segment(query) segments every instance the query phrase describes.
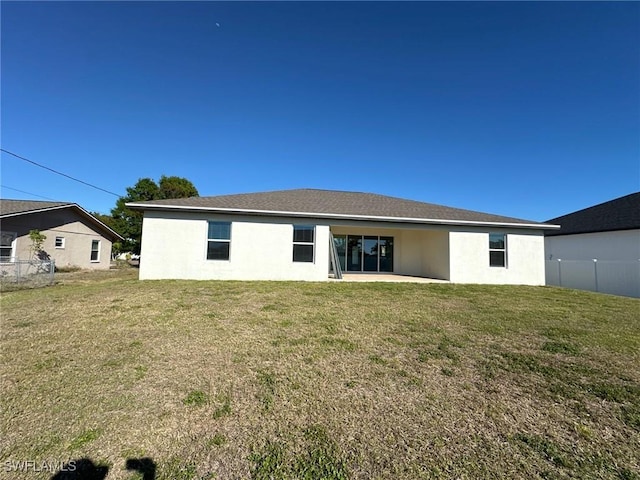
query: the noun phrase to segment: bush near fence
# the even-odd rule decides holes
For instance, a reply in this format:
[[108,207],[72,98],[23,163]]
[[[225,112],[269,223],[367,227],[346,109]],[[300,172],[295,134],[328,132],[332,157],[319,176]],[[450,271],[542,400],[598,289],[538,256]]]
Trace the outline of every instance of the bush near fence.
[[617,261],[593,259],[589,260],[577,260],[555,259],[546,261],[546,284],[610,294],[640,298],[640,259],[636,261]]
[[31,288],[50,285],[54,283],[55,267],[55,262],[52,260],[16,260],[12,262],[0,263],[0,284],[4,290],[19,288]]

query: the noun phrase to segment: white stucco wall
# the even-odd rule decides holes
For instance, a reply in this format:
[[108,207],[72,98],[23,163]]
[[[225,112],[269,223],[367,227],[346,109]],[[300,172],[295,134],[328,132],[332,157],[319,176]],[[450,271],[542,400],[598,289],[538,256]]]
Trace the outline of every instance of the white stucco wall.
[[394,272],[401,275],[420,276],[426,276],[423,271],[422,258],[424,247],[422,243],[422,236],[420,231],[416,230],[403,230],[397,235],[396,246],[396,261]]
[[448,231],[432,231],[423,232],[422,240],[424,246],[422,256],[422,269],[424,276],[434,278],[448,280],[450,279],[450,256],[449,235]]
[[450,251],[450,281],[457,283],[513,284],[536,285],[545,285],[544,238],[541,231],[527,232],[523,231],[499,229],[493,229],[490,233],[507,233],[507,267],[490,267],[489,262],[489,231],[453,231],[449,233]]
[[398,267],[395,273],[407,275],[428,277],[449,280],[449,232],[445,230],[410,229],[401,231],[398,237]]
[[[313,224],[308,221],[299,219],[269,218],[223,215],[196,215],[187,213],[145,212],[141,250],[140,279],[221,279],[244,280],[328,280],[329,225],[316,224],[315,237],[314,262],[293,262],[293,224]],[[208,221],[231,221],[230,260],[206,260]]]
[[589,260],[596,259],[604,261],[637,261],[640,257],[640,230],[631,230],[555,236],[545,237],[545,256],[547,260],[557,260],[558,258],[568,260]]
[[[247,280],[299,280],[324,281],[328,279],[329,261],[329,234],[377,235],[394,237],[394,273],[444,279],[460,283],[522,284],[539,285],[545,284],[544,265],[544,238],[541,231],[513,229],[509,230],[494,229],[490,231],[508,233],[508,264],[506,268],[489,267],[489,231],[480,227],[461,228],[457,227],[387,224],[380,222],[358,222],[342,220],[325,223],[305,219],[179,212],[170,213],[149,211],[144,214],[140,272],[140,279],[224,279]],[[208,221],[232,221],[230,256],[228,261],[206,260]],[[311,263],[294,263],[292,259],[292,247],[293,224],[316,224],[315,249],[315,261]]]

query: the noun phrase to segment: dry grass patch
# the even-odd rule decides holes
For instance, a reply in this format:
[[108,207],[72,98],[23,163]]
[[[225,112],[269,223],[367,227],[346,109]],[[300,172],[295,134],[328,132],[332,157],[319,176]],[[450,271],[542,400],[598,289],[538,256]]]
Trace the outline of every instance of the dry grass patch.
[[[153,462],[156,479],[249,478],[383,478],[638,478],[640,442],[640,304],[638,300],[551,288],[470,286],[434,284],[136,281],[134,269],[92,274],[71,272],[54,287],[2,294],[2,388],[3,394],[1,458],[16,461],[65,460],[86,457],[109,468],[108,479],[133,478],[126,462]],[[50,478],[52,473],[12,472],[12,478]]]

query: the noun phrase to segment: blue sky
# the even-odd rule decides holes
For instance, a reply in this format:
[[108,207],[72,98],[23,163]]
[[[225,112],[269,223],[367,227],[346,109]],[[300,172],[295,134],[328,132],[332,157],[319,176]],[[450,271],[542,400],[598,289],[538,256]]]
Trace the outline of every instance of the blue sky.
[[[176,175],[191,179],[203,196],[294,188],[318,188],[372,192],[534,220],[544,220],[640,190],[640,2],[258,2],[1,2],[2,148],[122,195],[138,178]],[[53,199],[77,202],[88,210],[108,213],[117,198],[54,174],[2,153],[2,197],[40,199],[8,188],[17,189]]]

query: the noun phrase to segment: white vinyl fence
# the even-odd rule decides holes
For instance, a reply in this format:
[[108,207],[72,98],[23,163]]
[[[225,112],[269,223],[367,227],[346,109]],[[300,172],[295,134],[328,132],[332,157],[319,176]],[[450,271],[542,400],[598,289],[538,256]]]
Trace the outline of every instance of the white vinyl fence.
[[11,262],[4,262],[0,263],[0,284],[4,290],[6,288],[23,287],[36,287],[54,284],[55,264],[53,260],[16,260]]
[[640,298],[640,259],[636,261],[608,261],[595,259],[591,260],[569,260],[558,259],[546,261],[545,269],[546,273],[546,284],[618,295]]

